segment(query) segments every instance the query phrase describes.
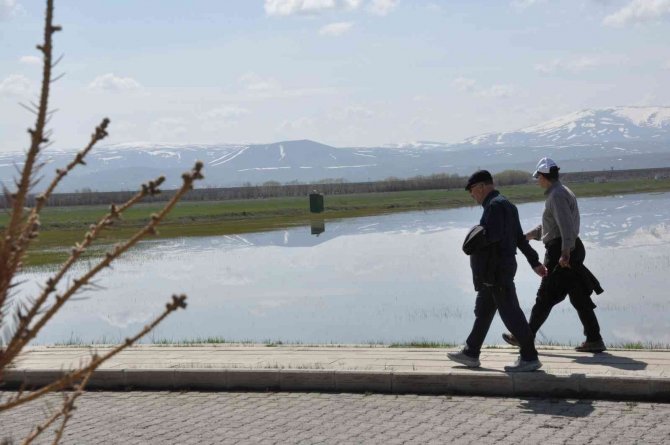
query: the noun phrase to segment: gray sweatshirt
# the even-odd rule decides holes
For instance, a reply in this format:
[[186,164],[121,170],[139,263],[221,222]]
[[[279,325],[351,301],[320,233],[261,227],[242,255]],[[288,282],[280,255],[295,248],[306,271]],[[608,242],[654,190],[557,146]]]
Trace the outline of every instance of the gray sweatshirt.
[[559,181],[555,181],[550,188],[545,191],[546,198],[544,211],[542,217],[542,224],[531,231],[534,239],[539,240],[541,239],[545,245],[557,238],[562,238],[562,250],[574,248],[576,240],[579,234],[580,216],[577,201],[573,192]]

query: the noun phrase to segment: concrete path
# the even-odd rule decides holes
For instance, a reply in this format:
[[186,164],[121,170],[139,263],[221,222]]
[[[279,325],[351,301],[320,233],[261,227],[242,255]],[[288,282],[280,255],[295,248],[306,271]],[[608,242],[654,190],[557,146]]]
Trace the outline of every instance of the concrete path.
[[[480,395],[594,398],[598,399],[670,401],[670,350],[613,350],[600,354],[586,354],[563,348],[544,348],[539,351],[544,366],[540,372],[507,374],[502,368],[516,359],[517,351],[511,348],[484,349],[481,357],[482,367],[473,371],[446,359],[446,349],[400,348],[358,346],[315,346],[219,345],[175,346],[141,345],[124,351],[99,370],[89,384],[90,389],[186,390],[258,390]],[[35,347],[26,352],[4,376],[6,390],[23,385],[38,386],[52,380],[63,372],[87,361],[94,349],[79,347]],[[109,347],[99,346],[96,351],[103,354]]]
[[[405,444],[474,444],[516,445],[533,444],[551,445],[614,444],[670,444],[670,404],[628,401],[624,402],[563,399],[511,398],[467,396],[265,392],[105,392],[88,392],[77,400],[77,407],[63,437],[63,444],[175,445],[232,444],[249,445],[280,444],[384,445]],[[45,398],[0,414],[0,439],[12,439],[17,444],[54,409],[62,403],[61,394],[51,394]],[[36,443],[52,444],[54,428],[50,428]],[[14,394],[0,391],[0,400]]]

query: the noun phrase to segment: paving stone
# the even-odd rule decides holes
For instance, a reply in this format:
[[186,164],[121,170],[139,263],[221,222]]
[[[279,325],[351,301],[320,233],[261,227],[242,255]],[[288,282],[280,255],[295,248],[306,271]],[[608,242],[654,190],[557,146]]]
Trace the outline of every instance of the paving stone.
[[[259,443],[308,444],[373,443],[456,443],[497,444],[540,443],[552,444],[603,443],[670,443],[670,428],[667,424],[670,405],[661,403],[526,398],[417,396],[306,393],[238,392],[162,392],[89,392],[80,398],[63,440],[64,444],[93,443],[118,444]],[[56,408],[61,400],[61,394],[52,394],[45,398],[0,414],[0,437],[9,436],[18,442],[47,415],[46,404]],[[35,443],[51,443],[49,432]],[[0,392],[0,398],[4,399],[14,393]]]

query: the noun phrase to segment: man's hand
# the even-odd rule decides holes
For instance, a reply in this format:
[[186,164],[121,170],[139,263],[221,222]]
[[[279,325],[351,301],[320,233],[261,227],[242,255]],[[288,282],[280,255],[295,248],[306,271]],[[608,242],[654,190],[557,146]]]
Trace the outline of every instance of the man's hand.
[[526,240],[530,241],[535,239],[535,235],[534,235],[533,231],[529,231],[531,232],[527,232],[525,235]]
[[569,268],[570,266],[569,261],[570,263],[570,249],[564,249],[561,254],[561,256],[559,260],[559,265],[564,268]]
[[545,277],[548,273],[548,271],[546,267],[542,264],[540,264],[540,265],[534,268],[533,269],[537,275],[541,277]]

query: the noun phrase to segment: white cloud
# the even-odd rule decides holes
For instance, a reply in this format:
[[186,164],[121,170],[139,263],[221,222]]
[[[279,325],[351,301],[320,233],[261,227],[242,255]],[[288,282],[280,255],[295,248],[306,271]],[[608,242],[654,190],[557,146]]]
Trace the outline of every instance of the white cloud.
[[335,0],[265,0],[264,8],[267,15],[286,16],[297,14],[304,14],[311,15],[318,14],[325,11],[340,8],[349,8],[357,2],[338,2]]
[[328,118],[338,121],[355,121],[372,118],[374,116],[374,112],[367,108],[363,106],[359,105],[351,105],[346,107],[335,110],[329,114]]
[[149,133],[152,140],[162,142],[174,142],[179,140],[186,136],[188,132],[187,124],[185,120],[180,118],[161,118],[151,123],[149,127]]
[[306,117],[301,117],[292,121],[285,121],[279,126],[279,130],[286,131],[291,131],[302,130],[313,127],[316,121],[312,118]]
[[225,120],[236,119],[242,116],[249,114],[249,110],[239,107],[233,105],[229,105],[210,110],[202,115],[201,118],[206,119],[221,119]]
[[426,4],[426,8],[429,12],[438,13],[443,11],[443,7],[438,4],[433,2]]
[[[364,0],[265,0],[264,5],[265,12],[269,16],[284,16],[301,15],[314,16],[328,12],[341,11],[351,11],[358,10],[364,2]],[[374,14],[383,16],[388,14],[397,7],[399,0],[369,0],[367,10]]]
[[461,77],[452,80],[452,85],[456,87],[460,91],[473,92],[475,88],[476,81],[472,79]]
[[535,70],[543,74],[549,74],[561,71],[576,73],[597,67],[601,64],[600,60],[593,57],[583,56],[567,60],[563,59],[555,59],[549,62],[537,64],[535,66]]
[[255,92],[264,92],[274,90],[280,90],[281,88],[280,84],[274,79],[270,78],[264,78],[255,73],[251,72],[245,74],[238,79],[244,86],[247,90]]
[[21,7],[16,0],[0,0],[0,20],[8,19],[14,16],[21,11]]
[[358,9],[360,5],[361,5],[363,0],[344,0],[345,8],[349,10],[353,10]]
[[112,73],[108,73],[97,77],[89,84],[88,88],[94,91],[117,92],[131,91],[138,90],[142,88],[141,84],[134,79],[129,77],[122,77],[116,76]]
[[452,80],[452,85],[460,91],[466,92],[472,94],[477,97],[486,98],[504,98],[511,97],[516,92],[512,86],[499,84],[484,88],[478,86],[476,81],[472,79],[461,77]]
[[19,60],[21,64],[34,65],[40,65],[42,62],[42,58],[37,56],[22,56]]
[[198,117],[203,121],[203,129],[208,130],[215,130],[221,127],[228,127],[237,125],[241,117],[250,114],[249,110],[233,105],[228,105],[220,107],[207,111]]
[[388,14],[398,6],[399,0],[372,0],[372,1],[368,8],[373,14],[384,16]]
[[494,85],[486,89],[478,90],[475,94],[476,96],[486,98],[506,98],[511,97],[514,93],[514,87],[507,85]]
[[354,105],[355,106],[350,106],[345,109],[345,115],[350,119],[367,119],[373,117],[374,113],[370,110],[362,106]]
[[670,16],[670,0],[632,0],[629,4],[616,12],[608,16],[603,19],[603,24],[607,26],[620,27],[631,24],[638,24],[658,20],[664,17]]
[[331,23],[322,27],[319,31],[319,35],[326,36],[332,36],[336,37],[341,35],[345,33],[351,29],[354,23],[350,22],[334,22],[336,23]]
[[511,3],[514,8],[515,8],[519,10],[523,10],[532,6],[539,3],[543,2],[545,0],[515,0]]
[[11,74],[0,82],[0,96],[9,96],[24,97],[30,95],[34,89],[31,81],[23,75],[15,74]]

